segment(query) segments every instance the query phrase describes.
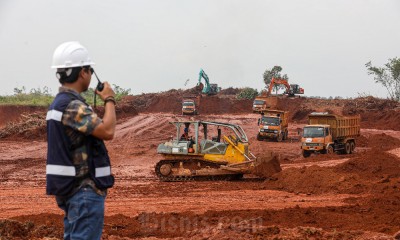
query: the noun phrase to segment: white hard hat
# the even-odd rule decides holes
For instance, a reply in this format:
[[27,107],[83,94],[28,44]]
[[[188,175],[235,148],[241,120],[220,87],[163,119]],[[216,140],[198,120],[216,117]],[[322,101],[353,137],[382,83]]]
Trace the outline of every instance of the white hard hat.
[[66,42],[58,46],[54,52],[53,56],[53,60],[51,68],[69,68],[82,66],[93,65],[95,64],[91,59],[88,52],[86,48],[76,41],[72,41],[70,42]]

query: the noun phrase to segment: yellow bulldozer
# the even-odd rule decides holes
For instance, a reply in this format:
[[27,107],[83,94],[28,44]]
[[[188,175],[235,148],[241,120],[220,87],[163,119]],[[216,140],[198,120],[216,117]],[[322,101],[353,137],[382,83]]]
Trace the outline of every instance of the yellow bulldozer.
[[233,180],[242,178],[244,174],[253,174],[264,178],[269,177],[281,170],[279,162],[276,157],[270,157],[256,158],[249,150],[249,144],[248,139],[243,129],[238,125],[218,122],[198,121],[178,121],[170,123],[176,127],[176,138],[158,145],[157,152],[163,158],[155,165],[155,173],[161,181],[180,181],[203,180]]

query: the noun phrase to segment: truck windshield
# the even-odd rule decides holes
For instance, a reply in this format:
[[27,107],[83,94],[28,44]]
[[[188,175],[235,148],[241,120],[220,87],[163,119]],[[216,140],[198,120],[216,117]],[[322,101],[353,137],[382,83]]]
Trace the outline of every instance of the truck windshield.
[[254,105],[262,105],[266,102],[263,100],[254,100],[253,106]]
[[303,137],[307,138],[320,137],[324,137],[324,128],[322,127],[305,127],[304,130]]
[[280,120],[279,118],[271,117],[267,117],[263,116],[261,120],[262,123],[267,125],[274,126],[278,126],[280,124]]
[[185,102],[184,101],[183,106],[194,106],[194,103],[192,102]]

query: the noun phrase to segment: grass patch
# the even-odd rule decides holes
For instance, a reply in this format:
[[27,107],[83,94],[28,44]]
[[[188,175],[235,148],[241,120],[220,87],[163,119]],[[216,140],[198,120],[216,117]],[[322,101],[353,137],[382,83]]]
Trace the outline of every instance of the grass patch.
[[[0,105],[14,105],[37,106],[49,106],[53,101],[55,96],[49,93],[48,87],[33,89],[31,89],[28,94],[25,87],[20,88],[14,88],[14,95],[4,96],[0,96]],[[124,89],[114,84],[113,83],[113,87],[115,94],[115,98],[117,102],[121,100],[124,96],[130,95],[130,89]],[[81,94],[86,100],[89,105],[93,105],[94,101],[94,89],[87,89],[89,90]],[[105,103],[97,96],[96,101],[96,105],[100,106]]]

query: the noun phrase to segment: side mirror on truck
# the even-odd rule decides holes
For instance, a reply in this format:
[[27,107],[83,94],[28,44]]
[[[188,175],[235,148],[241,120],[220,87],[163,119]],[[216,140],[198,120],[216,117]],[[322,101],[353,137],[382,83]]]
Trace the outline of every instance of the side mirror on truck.
[[297,131],[299,136],[303,136],[303,129],[299,128],[297,128]]

